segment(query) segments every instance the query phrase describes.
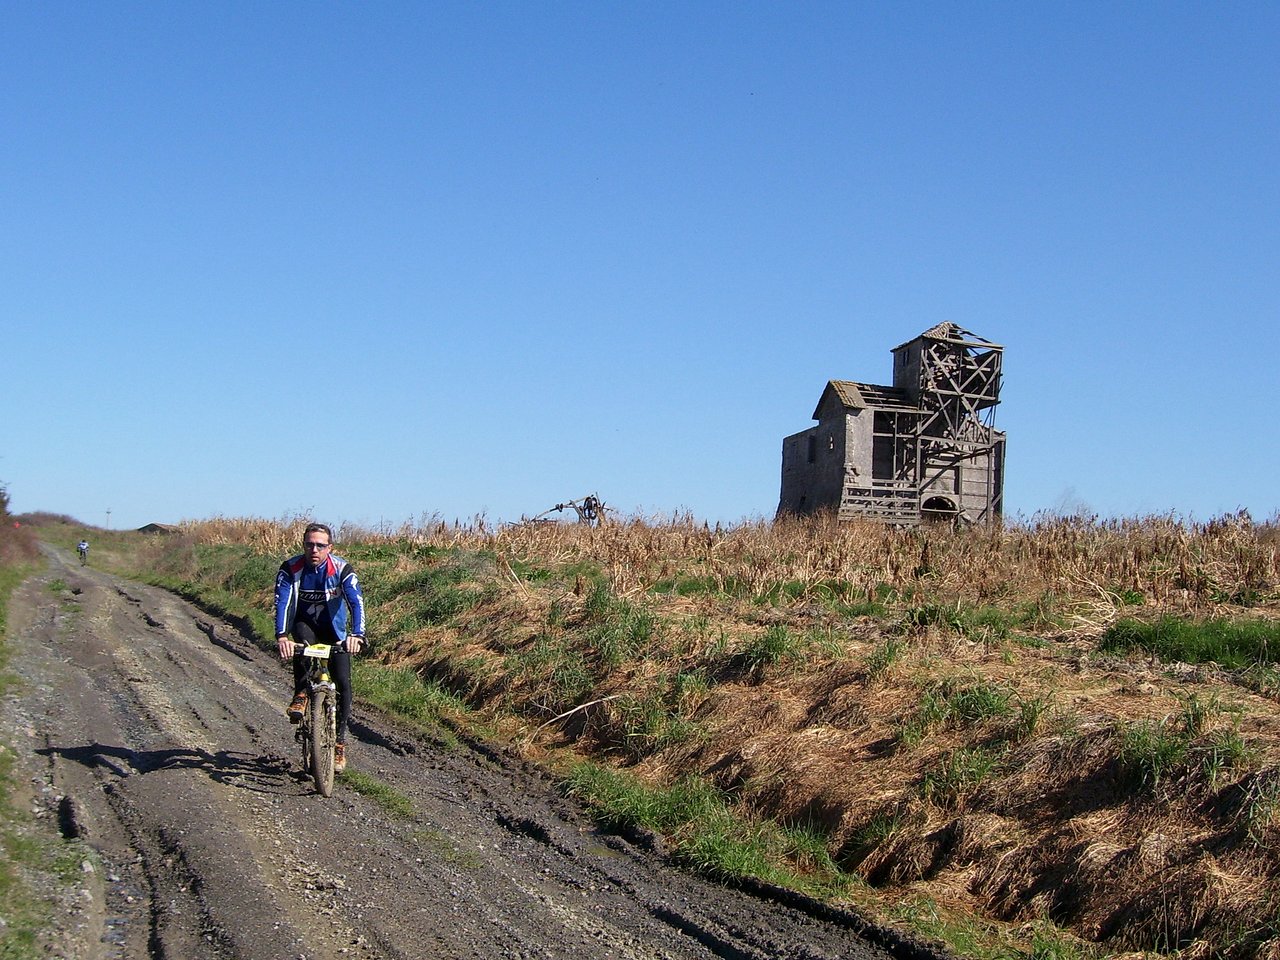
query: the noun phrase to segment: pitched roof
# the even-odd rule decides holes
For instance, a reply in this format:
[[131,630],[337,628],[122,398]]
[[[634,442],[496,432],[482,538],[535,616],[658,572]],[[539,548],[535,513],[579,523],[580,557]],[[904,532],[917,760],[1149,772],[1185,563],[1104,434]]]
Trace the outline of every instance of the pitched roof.
[[919,411],[919,406],[911,402],[906,389],[851,381],[833,380],[828,382],[815,408],[813,419],[818,419],[821,410],[830,395],[834,395],[840,404],[847,409],[865,409],[869,408]]
[[952,322],[945,321],[932,327],[908,341],[897,346],[890,352],[894,352],[919,339],[926,338],[936,340],[960,341],[974,347],[980,347],[999,348],[999,346],[967,330]]

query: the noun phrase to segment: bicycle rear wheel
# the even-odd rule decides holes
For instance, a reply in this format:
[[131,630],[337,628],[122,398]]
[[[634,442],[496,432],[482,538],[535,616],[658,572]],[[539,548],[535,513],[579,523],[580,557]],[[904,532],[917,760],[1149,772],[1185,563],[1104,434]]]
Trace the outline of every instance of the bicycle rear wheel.
[[313,691],[310,707],[311,733],[311,771],[317,791],[325,798],[331,795],[334,782],[334,756],[336,740],[336,707],[334,691],[321,689]]

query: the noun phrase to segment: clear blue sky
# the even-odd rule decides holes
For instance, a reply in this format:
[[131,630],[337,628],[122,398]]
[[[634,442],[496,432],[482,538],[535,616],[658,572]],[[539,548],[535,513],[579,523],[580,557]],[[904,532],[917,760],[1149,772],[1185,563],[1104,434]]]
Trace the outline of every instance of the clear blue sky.
[[1280,310],[1280,5],[1269,3],[494,2],[400,3],[2,3],[0,10],[0,321],[4,354],[0,476],[17,511],[51,510],[117,528],[214,516],[317,517],[373,525],[423,517],[513,519],[592,492],[627,513],[691,512],[712,522],[771,516],[777,504],[782,437],[804,429],[828,379],[890,381],[891,347],[946,319],[1005,346],[1005,388],[996,424],[1008,432],[1007,512],[1086,508],[1109,516],[1172,512],[1201,519],[1245,507],[1262,520],[1280,508],[1276,333]]

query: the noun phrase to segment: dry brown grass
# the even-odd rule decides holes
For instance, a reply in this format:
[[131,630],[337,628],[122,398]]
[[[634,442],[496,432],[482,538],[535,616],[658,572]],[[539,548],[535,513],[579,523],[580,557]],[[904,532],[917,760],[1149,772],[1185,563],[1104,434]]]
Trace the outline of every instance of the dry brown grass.
[[[1243,513],[1197,524],[1166,516],[1111,521],[1050,517],[993,529],[905,531],[825,519],[712,527],[689,518],[601,525],[422,525],[386,533],[342,530],[338,540],[405,553],[376,571],[383,576],[412,573],[408,553],[424,547],[491,554],[502,590],[450,622],[382,639],[380,657],[438,678],[490,716],[524,716],[531,752],[555,743],[616,760],[654,784],[698,773],[733,797],[741,813],[822,829],[838,863],[886,891],[918,893],[1014,924],[1048,918],[1114,950],[1182,950],[1185,956],[1263,957],[1276,952],[1280,898],[1280,706],[1226,671],[1099,655],[1096,640],[1120,614],[1280,618],[1280,538],[1275,520],[1260,525]],[[583,639],[590,630],[591,570],[602,571],[613,599],[654,617],[655,633],[606,670]],[[1149,784],[1136,781],[1125,753],[1127,732],[1177,730],[1192,695],[1214,707],[1182,745],[1188,753]],[[214,520],[187,528],[196,540],[242,544],[283,556],[299,541],[303,522]],[[997,699],[1004,713],[927,719],[926,704],[968,692]],[[573,663],[591,674],[576,701],[593,707],[549,724],[567,705],[550,692]],[[694,732],[665,740],[636,730],[642,708],[667,712]],[[751,656],[771,629],[793,646],[776,659]],[[1243,751],[1218,768],[1206,761],[1225,742]],[[515,575],[529,568],[580,571],[539,580]],[[677,677],[701,678],[677,698]],[[401,616],[395,602],[374,616]]]
[[[1035,602],[1049,596],[1071,602],[1091,621],[1115,610],[1126,591],[1141,594],[1147,604],[1183,611],[1206,610],[1225,598],[1244,597],[1275,588],[1280,567],[1280,536],[1275,519],[1258,525],[1244,512],[1201,523],[1188,523],[1170,515],[1107,521],[1069,517],[1042,517],[1027,523],[955,532],[945,528],[901,530],[867,522],[838,523],[829,517],[711,527],[686,516],[665,522],[613,522],[594,527],[573,524],[471,525],[432,524],[381,533],[343,527],[336,540],[402,543],[494,552],[503,557],[545,565],[589,560],[608,572],[618,596],[639,594],[666,578],[697,571],[726,593],[741,587],[755,597],[782,583],[797,585],[796,602],[818,598],[832,581],[850,585],[852,594],[873,598],[877,590],[913,588],[951,602]],[[249,544],[270,553],[286,553],[299,543],[306,517],[282,521],[219,518],[183,526],[204,541]]]
[[15,566],[33,561],[39,554],[36,538],[29,528],[15,525],[9,517],[0,514],[0,566]]

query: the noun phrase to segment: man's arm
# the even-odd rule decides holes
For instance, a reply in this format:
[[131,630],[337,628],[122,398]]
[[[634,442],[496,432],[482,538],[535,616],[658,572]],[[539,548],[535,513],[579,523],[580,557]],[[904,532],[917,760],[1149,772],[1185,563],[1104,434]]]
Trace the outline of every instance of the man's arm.
[[359,580],[349,563],[342,574],[342,587],[350,612],[351,620],[348,636],[348,651],[357,654],[364,645],[365,623],[365,612],[363,595]]
[[294,594],[294,585],[293,578],[288,569],[286,561],[280,568],[277,574],[274,593],[275,607],[275,630],[278,654],[284,660],[294,655],[296,645],[290,637],[291,619],[291,611]]

